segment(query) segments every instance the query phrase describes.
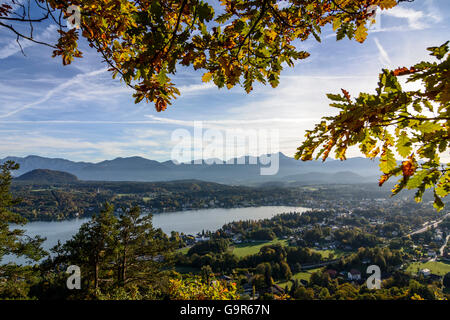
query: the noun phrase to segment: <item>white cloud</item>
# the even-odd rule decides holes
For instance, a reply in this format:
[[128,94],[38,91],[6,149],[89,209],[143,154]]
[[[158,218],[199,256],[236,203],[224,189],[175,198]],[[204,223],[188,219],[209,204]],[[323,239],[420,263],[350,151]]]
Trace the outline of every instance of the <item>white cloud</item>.
[[30,132],[30,134],[16,134],[18,133],[3,134],[0,146],[0,154],[5,156],[12,155],[21,155],[38,154],[46,156],[53,156],[56,154],[63,156],[70,156],[72,160],[93,160],[92,155],[94,154],[97,160],[102,160],[121,156],[126,157],[132,155],[139,155],[151,158],[153,150],[161,145],[159,142],[147,139],[141,139],[129,136],[123,137],[121,141],[104,140],[93,142],[88,139],[64,137],[57,137],[48,135],[40,134],[36,132]]
[[411,8],[407,8],[399,5],[391,9],[380,12],[380,16],[385,16],[392,17],[400,19],[407,19],[408,29],[411,30],[420,30],[425,29],[429,27],[433,24],[441,22],[443,18],[441,14],[434,4],[432,0],[428,0],[426,3],[426,10],[416,10]]
[[185,86],[181,86],[178,88],[180,91],[181,95],[195,93],[213,88],[216,88],[214,84],[211,81],[210,83],[194,84]]
[[425,16],[425,14],[421,11],[417,11],[413,9],[398,6],[383,12],[382,15],[390,16],[396,18],[407,19],[408,25],[411,29],[422,29],[426,27],[427,26],[423,20]]

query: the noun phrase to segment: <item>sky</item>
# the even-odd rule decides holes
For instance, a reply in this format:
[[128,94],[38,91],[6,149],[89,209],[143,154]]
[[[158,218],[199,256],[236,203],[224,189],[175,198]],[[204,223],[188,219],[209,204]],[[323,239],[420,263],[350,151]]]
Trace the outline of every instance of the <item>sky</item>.
[[[409,66],[423,60],[431,60],[425,48],[440,45],[450,39],[450,0],[417,0],[412,3],[403,3],[391,10],[379,12],[377,25],[370,31],[367,40],[362,44],[347,39],[338,41],[330,28],[324,29],[321,43],[311,40],[299,43],[298,47],[309,52],[312,56],[295,64],[294,68],[285,68],[282,73],[279,86],[275,88],[257,84],[249,95],[242,88],[220,89],[200,81],[203,72],[181,67],[172,79],[182,93],[165,112],[157,113],[152,103],[134,104],[131,90],[118,80],[113,80],[100,56],[83,42],[79,45],[85,57],[75,60],[70,66],[63,66],[60,58],[51,58],[53,49],[22,40],[23,55],[12,33],[0,28],[0,157],[33,155],[96,162],[120,157],[139,156],[160,161],[172,159],[174,147],[177,143],[173,135],[183,129],[193,133],[193,125],[201,122],[204,129],[234,130],[243,129],[266,133],[277,132],[280,139],[271,152],[280,151],[292,157],[301,143],[306,130],[312,129],[321,117],[337,113],[330,105],[325,93],[339,93],[341,88],[348,90],[353,97],[360,92],[374,92],[381,69]],[[57,27],[51,25],[35,26],[37,40],[54,41]],[[237,156],[260,151],[239,149]],[[352,150],[348,156],[359,156],[357,150]]]

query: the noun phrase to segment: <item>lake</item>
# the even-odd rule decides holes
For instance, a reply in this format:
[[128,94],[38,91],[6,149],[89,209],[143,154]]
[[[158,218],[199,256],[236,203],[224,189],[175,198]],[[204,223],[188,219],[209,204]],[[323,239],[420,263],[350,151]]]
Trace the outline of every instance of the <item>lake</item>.
[[[219,208],[159,213],[153,215],[153,225],[157,228],[161,228],[165,233],[170,235],[170,231],[175,231],[182,232],[186,234],[195,234],[204,230],[214,231],[220,228],[225,224],[233,221],[246,220],[259,220],[272,217],[275,215],[286,212],[303,212],[308,210],[308,208],[299,207],[277,206],[264,206],[262,207],[253,207],[225,209]],[[78,230],[81,225],[89,220],[89,218],[79,218],[81,219],[68,220],[56,222],[45,222],[41,221],[31,222],[20,228],[26,229],[26,234],[32,237],[38,235],[47,238],[43,245],[44,249],[48,250],[56,244],[58,240],[64,242],[71,238]],[[23,263],[22,259],[13,259],[18,263]],[[6,256],[2,263],[10,261]]]

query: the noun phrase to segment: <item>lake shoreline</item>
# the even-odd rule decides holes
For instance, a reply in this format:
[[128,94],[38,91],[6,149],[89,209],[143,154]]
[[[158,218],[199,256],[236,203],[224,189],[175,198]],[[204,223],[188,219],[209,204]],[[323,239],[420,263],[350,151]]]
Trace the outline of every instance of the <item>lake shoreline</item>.
[[[223,207],[201,208],[190,208],[182,210],[173,210],[171,209],[163,211],[152,212],[146,213],[142,213],[143,215],[150,214],[154,216],[163,214],[172,213],[178,213],[185,212],[206,210],[223,209],[227,210],[230,209],[258,208],[267,207],[284,207],[305,208],[299,205],[285,204],[278,204],[276,205],[269,205],[247,206]],[[89,213],[82,216],[77,217],[73,218],[55,219],[35,219],[31,220],[27,217],[27,224],[37,222],[57,222],[72,221],[76,221],[80,219],[89,219],[96,214],[100,212],[95,212],[93,213]],[[120,213],[116,213],[116,210],[114,215],[119,216]],[[307,209],[313,209],[312,207]]]
[[[250,207],[232,208],[226,209],[220,208],[193,210],[166,212],[153,215],[153,226],[160,229],[169,236],[172,230],[181,233],[194,235],[203,231],[214,231],[220,229],[226,224],[234,221],[247,220],[261,220],[269,218],[281,213],[298,212],[302,213],[312,209],[298,206],[260,206],[256,207]],[[90,220],[90,218],[84,217],[82,218],[57,221],[36,221],[30,222],[22,226],[20,224],[17,228],[25,230],[28,236],[33,237],[37,235],[47,238],[42,247],[47,251],[51,248],[59,241],[63,243],[71,238],[79,229],[82,224]]]

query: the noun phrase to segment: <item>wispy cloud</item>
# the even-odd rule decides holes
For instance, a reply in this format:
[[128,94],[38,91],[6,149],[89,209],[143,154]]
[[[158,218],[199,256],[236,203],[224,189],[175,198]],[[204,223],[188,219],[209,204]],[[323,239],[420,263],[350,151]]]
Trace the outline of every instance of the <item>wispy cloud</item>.
[[381,44],[379,40],[375,36],[374,40],[379,52],[379,58],[380,62],[384,65],[389,65],[392,63],[390,58],[388,54],[384,48]]
[[50,100],[54,95],[63,91],[67,90],[67,94],[71,92],[67,89],[77,84],[81,83],[85,78],[98,75],[103,73],[107,71],[106,69],[100,69],[91,72],[77,75],[71,79],[64,82],[48,91],[44,96],[36,101],[26,104],[20,107],[6,113],[0,114],[0,118],[6,118],[25,110],[42,104]]
[[191,94],[196,93],[210,89],[215,88],[216,88],[214,84],[212,83],[204,83],[202,84],[195,84],[183,86],[180,86],[179,89],[181,94]]
[[282,123],[295,123],[304,122],[317,121],[319,118],[281,118],[259,119],[238,119],[216,120],[207,119],[205,120],[185,120],[166,118],[162,117],[158,117],[151,115],[145,115],[149,118],[158,122],[166,124],[175,124],[190,127],[195,126],[195,122],[200,122],[208,127],[211,125],[223,125],[238,126],[252,124]]

